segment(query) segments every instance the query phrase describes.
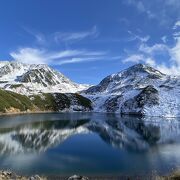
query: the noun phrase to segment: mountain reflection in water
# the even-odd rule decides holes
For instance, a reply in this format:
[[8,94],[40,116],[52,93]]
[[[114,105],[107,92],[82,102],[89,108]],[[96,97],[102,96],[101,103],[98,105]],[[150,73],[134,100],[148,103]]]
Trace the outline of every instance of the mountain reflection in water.
[[180,167],[180,122],[178,119],[150,118],[143,118],[132,116],[121,116],[116,114],[102,113],[58,113],[34,114],[3,116],[0,117],[0,169],[10,169],[20,174],[38,174],[47,175],[51,174],[66,175],[78,174],[87,175],[123,175],[151,174],[154,170],[164,174],[169,173],[172,169]]
[[121,117],[115,114],[87,113],[79,113],[71,114],[73,113],[65,114],[57,114],[53,116],[57,118],[52,118],[51,114],[46,116],[40,115],[19,116],[19,120],[17,116],[6,117],[2,117],[0,123],[0,155],[7,154],[32,153],[42,153],[53,147],[59,146],[65,141],[69,138],[75,135],[94,133],[98,135],[103,141],[109,144],[113,147],[134,151],[147,151],[151,147],[158,147],[158,145],[166,144],[179,143],[180,139],[180,122],[176,119],[150,118],[145,118],[133,117],[127,116]]

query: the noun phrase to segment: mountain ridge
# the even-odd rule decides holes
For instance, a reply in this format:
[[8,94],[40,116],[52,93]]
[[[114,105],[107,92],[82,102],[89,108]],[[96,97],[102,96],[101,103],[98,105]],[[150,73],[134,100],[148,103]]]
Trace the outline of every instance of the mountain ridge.
[[[76,99],[78,94],[79,94],[79,98],[85,98],[93,106],[87,110],[95,112],[109,112],[114,113],[139,115],[148,116],[180,117],[180,76],[172,76],[164,74],[152,67],[144,64],[137,64],[119,72],[110,75],[106,77],[98,84],[90,87],[73,82],[61,73],[54,70],[47,65],[31,65],[15,62],[0,62],[0,87],[5,90],[28,96],[28,98],[35,95],[42,96],[48,96],[49,93],[52,98],[57,94],[61,94],[67,96],[67,101],[72,99],[71,103],[78,107],[78,100]],[[74,108],[75,111],[84,111],[84,108]],[[48,102],[40,100],[40,103],[46,103]],[[54,98],[55,104],[59,103]],[[73,108],[68,107],[70,111]],[[66,101],[62,101],[65,105]],[[77,94],[72,93],[79,93]]]
[[81,96],[82,95],[90,99],[93,103],[94,111],[99,112],[109,112],[125,114],[130,114],[152,116],[180,117],[180,76],[172,76],[164,74],[154,68],[147,65],[141,64],[137,64],[117,73],[110,75],[106,77],[97,85],[91,87],[81,92]]
[[8,61],[2,62],[1,60],[0,65],[0,87],[6,90],[8,90],[22,94],[27,95],[29,95],[41,93],[74,93],[80,90],[82,90],[90,86],[87,85],[79,84],[78,84],[72,81],[64,75],[45,64],[26,64],[14,61],[10,61],[9,63]]

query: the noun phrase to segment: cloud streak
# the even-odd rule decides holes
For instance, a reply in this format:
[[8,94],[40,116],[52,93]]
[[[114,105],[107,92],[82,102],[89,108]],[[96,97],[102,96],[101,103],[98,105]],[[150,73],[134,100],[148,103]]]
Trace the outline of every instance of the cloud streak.
[[99,33],[96,26],[94,26],[91,30],[87,31],[71,32],[57,32],[54,34],[54,38],[55,42],[72,42],[82,40],[86,38],[93,37],[97,37]]
[[10,54],[12,58],[16,61],[24,63],[37,64],[41,64],[60,65],[74,63],[86,62],[93,61],[102,60],[107,53],[107,52],[100,51],[96,51],[78,50],[69,50],[50,52],[44,49],[30,48],[21,48],[16,51],[11,52]]
[[24,31],[34,37],[37,43],[43,45],[47,43],[46,37],[41,33],[34,30],[30,28],[24,27],[22,27]]
[[49,34],[50,35],[46,35],[40,32],[34,30],[30,28],[24,27],[22,27],[25,32],[29,34],[35,38],[36,42],[37,43],[41,45],[47,46],[48,44],[53,43],[72,43],[79,41],[84,40],[88,38],[94,38],[98,37],[99,33],[97,26],[93,26],[90,30],[85,31],[69,32],[65,32],[61,31]]
[[[96,51],[80,49],[71,49],[70,47],[66,47],[66,46],[69,42],[69,46],[70,44],[75,42],[92,38],[96,38],[99,34],[99,32],[96,26],[94,26],[89,30],[85,31],[69,32],[60,32],[52,33],[48,35],[43,34],[26,27],[21,27],[36,40],[35,47],[37,48],[27,47],[22,47],[14,51],[10,52],[10,56],[16,61],[22,62],[24,63],[39,64],[60,65],[74,63],[86,62],[99,60],[103,59],[107,52],[103,51]],[[47,50],[47,47],[51,46],[49,47],[59,46],[59,44],[63,45],[68,50],[62,50],[62,46],[59,50],[53,51]]]
[[138,35],[133,33],[134,32],[129,31],[128,32],[131,36],[132,37],[127,40],[130,41],[139,40],[141,42],[147,42],[150,38],[150,36],[149,35],[142,37]]

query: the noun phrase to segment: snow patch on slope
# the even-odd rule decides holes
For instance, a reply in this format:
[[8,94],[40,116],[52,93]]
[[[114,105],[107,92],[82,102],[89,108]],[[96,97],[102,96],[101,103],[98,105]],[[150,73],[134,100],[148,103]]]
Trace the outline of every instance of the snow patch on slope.
[[138,114],[150,116],[156,116],[175,117],[180,116],[180,77],[174,76],[170,76],[166,75],[155,69],[149,66],[141,64],[138,64],[125,70],[115,74],[108,76],[101,81],[97,86],[93,86],[86,90],[81,94],[89,98],[93,101],[94,110],[100,112],[113,112],[127,114]]
[[55,70],[44,64],[34,65],[36,64],[26,64],[14,61],[9,62],[7,61],[4,61],[0,62],[0,87],[6,90],[9,90],[18,93],[28,95],[42,93],[54,93],[58,92],[63,93],[74,93],[78,91],[81,91],[88,88],[89,87],[88,85],[78,84],[73,82],[61,73]]

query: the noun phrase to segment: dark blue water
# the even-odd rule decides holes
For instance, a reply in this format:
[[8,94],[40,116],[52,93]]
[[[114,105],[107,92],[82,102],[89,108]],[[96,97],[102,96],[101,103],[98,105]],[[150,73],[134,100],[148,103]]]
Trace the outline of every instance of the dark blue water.
[[46,175],[50,174],[63,175],[81,174],[86,175],[139,175],[150,174],[156,172],[159,174],[166,174],[175,169],[180,167],[180,121],[176,119],[150,118],[127,117],[123,117],[114,114],[88,113],[54,113],[52,114],[33,114],[23,115],[1,116],[0,119],[0,169],[9,169],[24,174],[34,174],[36,173]]

